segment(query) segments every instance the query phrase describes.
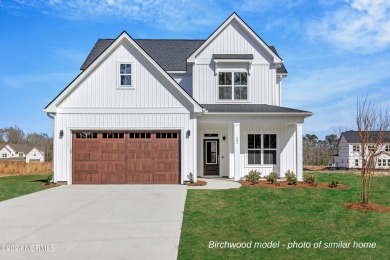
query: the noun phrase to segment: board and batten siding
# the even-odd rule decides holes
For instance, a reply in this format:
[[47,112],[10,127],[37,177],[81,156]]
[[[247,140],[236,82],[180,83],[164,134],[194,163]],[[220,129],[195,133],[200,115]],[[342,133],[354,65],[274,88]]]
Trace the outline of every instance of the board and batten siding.
[[[263,177],[274,171],[278,173],[283,178],[288,169],[296,173],[297,171],[297,167],[296,163],[297,159],[296,144],[296,125],[292,124],[268,123],[270,124],[248,123],[242,123],[240,132],[241,136],[240,148],[241,152],[241,169],[242,177],[249,173],[252,170],[257,170],[261,172]],[[247,142],[247,136],[252,133],[267,134],[277,134],[277,165],[268,165],[252,166],[247,164],[247,155],[248,151]],[[230,156],[233,160],[234,153],[233,150]]]
[[[225,100],[218,102],[218,72],[226,70],[234,71],[234,69],[243,70],[249,70],[248,79],[248,103],[276,105],[280,105],[280,92],[278,83],[276,79],[276,69],[271,66],[272,58],[269,53],[260,46],[252,37],[233,21],[207,46],[197,55],[193,69],[193,97],[201,104],[209,104],[229,102]],[[254,58],[251,62],[251,66],[247,63],[218,63],[218,67],[216,72],[216,66],[212,58],[213,54],[253,54]],[[242,100],[238,102],[246,102]]]
[[[117,48],[93,71],[88,76],[60,105],[61,108],[94,107],[102,108],[107,107],[111,108],[118,107],[122,108],[127,107],[159,107],[163,108],[170,107],[181,107],[188,102],[183,96],[171,94],[178,92],[166,78],[159,74],[146,58],[141,55],[129,44],[123,43]],[[118,88],[119,63],[124,63],[128,62],[132,63],[132,85],[135,89]]]
[[[196,172],[194,165],[195,156],[194,151],[194,145],[196,133],[196,119],[191,118],[190,113],[174,114],[118,114],[80,114],[57,114],[55,118],[55,130],[56,136],[54,146],[54,155],[56,159],[54,167],[55,175],[55,181],[65,181],[71,184],[72,170],[72,131],[77,130],[94,130],[98,131],[113,130],[121,130],[125,131],[132,130],[181,130],[181,143],[180,147],[181,159],[181,181],[185,180],[190,172]],[[58,138],[58,134],[60,130],[64,130],[64,138]],[[187,138],[186,133],[189,129],[192,134]]]
[[[248,76],[248,103],[260,104],[279,105],[280,103],[279,88],[276,82],[276,73],[275,69],[270,69],[270,65],[255,64],[251,66],[251,72]],[[194,68],[193,97],[201,104],[231,103],[233,101],[218,100],[218,74],[215,73],[212,67],[214,65],[203,65],[195,64]],[[241,100],[237,102],[246,102]]]

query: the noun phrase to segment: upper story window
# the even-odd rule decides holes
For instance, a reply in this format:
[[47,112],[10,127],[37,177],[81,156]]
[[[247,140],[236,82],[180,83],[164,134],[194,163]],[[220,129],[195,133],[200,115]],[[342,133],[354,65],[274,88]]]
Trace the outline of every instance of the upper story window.
[[130,63],[119,63],[119,87],[132,87],[132,64]]
[[390,150],[390,145],[385,145],[385,151],[389,152]]
[[7,158],[8,157],[6,153],[3,153],[2,156],[3,158]]
[[247,90],[248,86],[247,81],[247,76],[248,76],[247,72],[219,72],[218,87],[218,94],[219,100],[247,100]]
[[19,153],[19,157],[22,158],[24,157],[24,154],[23,153]]
[[360,145],[353,145],[353,152],[360,152]]

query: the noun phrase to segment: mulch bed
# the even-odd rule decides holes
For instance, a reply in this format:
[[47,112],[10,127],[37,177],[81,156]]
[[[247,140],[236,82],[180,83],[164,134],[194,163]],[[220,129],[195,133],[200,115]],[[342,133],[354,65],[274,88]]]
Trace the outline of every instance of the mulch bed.
[[199,181],[193,183],[189,183],[186,185],[191,186],[203,186],[207,185],[207,182],[202,180],[197,180]]
[[38,185],[41,187],[56,187],[60,185],[52,183],[50,184],[44,184],[46,183]]
[[342,205],[345,209],[346,208],[354,210],[375,211],[382,212],[390,212],[390,207],[388,207],[376,204],[371,203],[365,204],[363,204],[359,202],[353,202],[351,203],[346,203]]
[[329,187],[329,183],[325,183],[321,182],[317,183],[316,186],[309,185],[308,183],[304,182],[299,182],[295,185],[290,185],[285,181],[281,181],[279,182],[280,186],[276,186],[276,185],[263,180],[262,180],[257,184],[252,185],[250,182],[244,180],[240,180],[239,183],[243,186],[259,187],[270,188],[311,188],[324,189],[328,189],[343,190],[350,189],[350,187],[345,185],[340,184],[336,187]]

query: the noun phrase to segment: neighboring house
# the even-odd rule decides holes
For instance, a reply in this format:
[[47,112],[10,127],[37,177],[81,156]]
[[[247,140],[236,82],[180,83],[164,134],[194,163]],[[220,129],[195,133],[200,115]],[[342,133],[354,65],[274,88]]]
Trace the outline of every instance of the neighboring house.
[[26,161],[27,163],[31,161],[44,162],[45,160],[45,149],[44,147],[36,146],[32,146],[21,144],[0,144],[0,161],[8,160],[15,161],[15,160],[20,161]]
[[282,79],[287,76],[287,71],[274,47],[268,45],[234,12],[207,40],[135,40],[124,31],[114,40],[98,40],[82,66],[80,74],[44,109],[54,120],[54,178],[56,182],[71,184],[80,183],[183,183],[191,172],[195,178],[211,176],[240,179],[253,169],[258,169],[264,176],[276,170],[282,178],[287,170],[293,170],[302,181],[302,131],[304,119],[313,113],[282,106]]
[[[341,134],[340,139],[338,145],[339,153],[334,157],[335,163],[336,168],[354,169],[360,169],[362,166],[362,161],[361,150],[362,152],[361,142],[358,131],[346,131]],[[390,169],[390,131],[385,131],[385,137],[386,141],[381,148],[382,153],[376,160],[376,169]],[[367,149],[370,149],[370,145],[374,144],[367,144]]]

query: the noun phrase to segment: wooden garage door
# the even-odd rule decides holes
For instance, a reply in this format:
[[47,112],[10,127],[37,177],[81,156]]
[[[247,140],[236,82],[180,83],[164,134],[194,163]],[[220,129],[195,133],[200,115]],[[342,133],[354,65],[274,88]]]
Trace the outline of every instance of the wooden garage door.
[[180,151],[179,132],[169,132],[165,131],[147,132],[140,131],[136,132],[73,132],[73,149],[72,153],[73,177],[73,184],[127,184],[176,184],[180,182]]

